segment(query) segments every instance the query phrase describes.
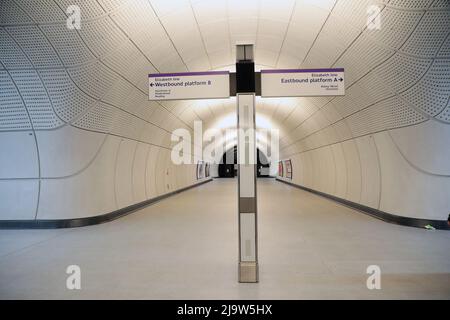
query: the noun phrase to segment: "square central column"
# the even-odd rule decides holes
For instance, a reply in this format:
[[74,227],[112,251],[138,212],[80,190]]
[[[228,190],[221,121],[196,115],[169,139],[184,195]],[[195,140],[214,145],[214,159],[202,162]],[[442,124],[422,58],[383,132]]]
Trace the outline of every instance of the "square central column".
[[237,110],[238,120],[237,125],[238,155],[238,200],[239,222],[239,282],[254,283],[258,281],[257,238],[257,193],[256,186],[257,168],[255,114],[255,78],[253,56],[253,45],[237,46],[236,82],[237,94]]

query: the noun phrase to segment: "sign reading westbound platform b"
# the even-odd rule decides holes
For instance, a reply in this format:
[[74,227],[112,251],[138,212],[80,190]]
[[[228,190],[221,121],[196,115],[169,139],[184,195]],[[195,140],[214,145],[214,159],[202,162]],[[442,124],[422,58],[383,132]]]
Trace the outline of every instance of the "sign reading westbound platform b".
[[261,70],[261,97],[298,97],[333,96],[341,96],[345,95],[344,68],[337,68],[335,69],[298,69],[276,70]]
[[149,100],[170,100],[193,99],[212,99],[229,98],[230,94],[229,71],[212,71],[210,72],[169,73],[163,74],[149,74]]

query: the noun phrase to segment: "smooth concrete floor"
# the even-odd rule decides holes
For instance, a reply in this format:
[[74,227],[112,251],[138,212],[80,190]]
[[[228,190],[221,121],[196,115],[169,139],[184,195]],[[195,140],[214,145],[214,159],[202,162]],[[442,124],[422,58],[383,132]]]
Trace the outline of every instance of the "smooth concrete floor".
[[[256,284],[238,284],[237,279],[237,222],[236,179],[214,181],[166,199],[123,218],[106,224],[74,229],[46,230],[0,230],[0,299],[257,299],[450,299],[450,231],[430,231],[385,223],[331,201],[270,179],[258,179],[260,283]],[[73,264],[81,266],[81,290],[66,290],[66,267]],[[366,268],[374,264],[381,267],[381,290],[368,290]]]

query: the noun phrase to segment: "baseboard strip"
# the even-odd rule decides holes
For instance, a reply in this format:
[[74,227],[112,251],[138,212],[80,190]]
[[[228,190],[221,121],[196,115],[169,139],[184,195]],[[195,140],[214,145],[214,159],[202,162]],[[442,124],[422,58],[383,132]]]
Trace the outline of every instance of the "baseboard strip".
[[71,228],[81,227],[109,222],[118,219],[157,202],[177,194],[196,187],[211,181],[213,179],[209,179],[193,185],[144,201],[109,213],[91,217],[71,219],[47,220],[0,220],[0,229],[48,229]]
[[392,214],[360,204],[312,189],[302,186],[293,183],[288,181],[282,180],[277,178],[276,180],[289,185],[314,194],[327,198],[346,206],[359,211],[363,213],[384,221],[387,222],[411,227],[424,228],[429,225],[436,229],[445,230],[450,230],[450,227],[447,221],[443,220],[434,220],[414,218],[400,216]]

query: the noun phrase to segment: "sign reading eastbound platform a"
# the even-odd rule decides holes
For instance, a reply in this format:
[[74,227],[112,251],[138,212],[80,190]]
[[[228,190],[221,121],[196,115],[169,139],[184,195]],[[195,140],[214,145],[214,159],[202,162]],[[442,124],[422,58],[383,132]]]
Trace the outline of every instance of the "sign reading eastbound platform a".
[[213,99],[230,98],[230,88],[229,71],[211,71],[209,72],[168,73],[164,74],[149,74],[149,100],[170,100],[193,99]]
[[344,68],[337,68],[335,69],[297,69],[275,70],[261,70],[261,97],[299,97],[332,96],[341,96],[345,95]]

